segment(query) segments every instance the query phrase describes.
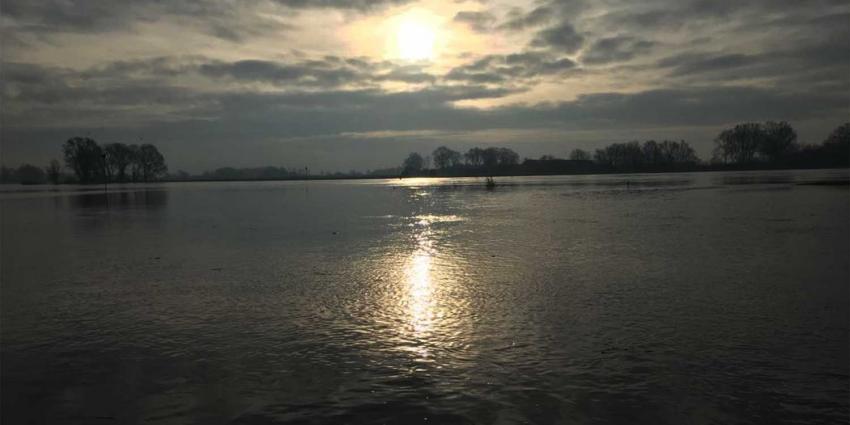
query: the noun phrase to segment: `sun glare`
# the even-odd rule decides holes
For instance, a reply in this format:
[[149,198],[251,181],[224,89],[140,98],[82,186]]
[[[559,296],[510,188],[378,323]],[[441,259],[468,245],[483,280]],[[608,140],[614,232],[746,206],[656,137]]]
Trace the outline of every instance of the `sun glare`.
[[426,20],[413,15],[404,17],[399,21],[396,35],[396,50],[399,57],[408,60],[429,60],[434,58],[434,50],[436,38],[436,29]]

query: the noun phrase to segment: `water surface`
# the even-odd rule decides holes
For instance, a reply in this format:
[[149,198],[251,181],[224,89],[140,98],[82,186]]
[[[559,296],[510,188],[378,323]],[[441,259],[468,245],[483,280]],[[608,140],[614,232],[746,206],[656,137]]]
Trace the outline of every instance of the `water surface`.
[[594,423],[846,423],[850,414],[850,307],[850,193],[847,186],[802,185],[798,183],[849,178],[847,170],[498,178],[500,186],[488,191],[479,179],[426,179],[313,182],[190,183],[100,188],[4,188],[0,193],[2,229],[2,340],[0,372],[3,423],[89,424],[94,423],[254,424],[385,423],[509,424]]

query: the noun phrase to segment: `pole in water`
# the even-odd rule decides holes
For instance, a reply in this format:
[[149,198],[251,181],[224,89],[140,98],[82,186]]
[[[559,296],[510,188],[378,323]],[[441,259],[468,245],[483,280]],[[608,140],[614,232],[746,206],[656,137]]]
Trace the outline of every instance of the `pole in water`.
[[102,154],[103,164],[103,175],[104,197],[108,208],[108,175],[107,154],[105,153]]
[[108,167],[106,162],[107,160],[107,156],[104,152],[102,155],[103,165],[103,176],[104,192],[107,192],[108,176]]

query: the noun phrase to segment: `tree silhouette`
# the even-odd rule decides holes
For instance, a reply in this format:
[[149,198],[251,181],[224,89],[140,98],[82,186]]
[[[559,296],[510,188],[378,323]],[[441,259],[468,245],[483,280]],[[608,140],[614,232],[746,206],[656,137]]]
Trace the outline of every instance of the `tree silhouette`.
[[139,181],[142,177],[142,168],[140,160],[140,146],[136,144],[132,144],[128,146],[130,153],[131,161],[129,165],[130,169],[130,175],[131,181],[135,182]]
[[510,166],[515,165],[519,163],[519,155],[511,149],[507,148],[498,148],[497,150],[498,164],[501,166]]
[[595,157],[596,162],[602,165],[615,168],[615,169],[632,170],[639,168],[644,164],[644,152],[639,141],[634,141],[626,143],[616,143],[596,150]]
[[835,159],[836,163],[845,163],[850,161],[850,121],[834,129],[824,142],[822,148],[827,155],[829,155]]
[[680,169],[684,166],[695,166],[699,161],[693,148],[686,142],[665,141],[661,142],[650,140],[642,144],[637,141],[625,143],[615,143],[596,150],[595,160],[598,164],[613,170],[633,171],[642,169],[657,170],[674,168]]
[[647,165],[651,166],[655,166],[660,165],[664,163],[663,155],[661,149],[661,144],[660,144],[654,140],[650,140],[643,143],[642,148],[642,162]]
[[766,122],[763,126],[764,135],[761,140],[758,150],[762,158],[770,162],[775,162],[787,156],[798,148],[796,144],[797,139],[797,135],[794,129],[786,122]]
[[122,182],[127,181],[127,168],[133,163],[134,157],[134,151],[131,147],[121,143],[112,143],[104,146],[104,150],[107,156],[107,167],[110,173],[117,181]]
[[433,151],[432,156],[435,167],[439,169],[445,169],[457,166],[461,162],[462,156],[459,152],[455,151],[444,146],[440,146]]
[[484,163],[484,151],[479,148],[475,147],[468,150],[464,155],[464,159],[467,165],[474,167],[481,167]]
[[95,182],[103,173],[103,151],[92,138],[75,137],[66,141],[63,146],[63,150],[65,162],[68,167],[73,170],[80,183],[88,183]]
[[46,176],[44,171],[39,167],[29,164],[22,164],[17,170],[17,175],[18,179],[21,184],[40,184],[46,182]]
[[418,173],[422,170],[424,165],[424,161],[423,157],[419,154],[414,152],[409,154],[402,164],[402,170],[403,175],[410,175]]
[[139,166],[139,167],[143,181],[147,182],[158,178],[166,173],[167,169],[162,154],[158,151],[156,147],[150,144],[144,144],[139,147],[136,160]]
[[53,159],[45,169],[48,179],[52,184],[58,184],[61,176],[61,165],[57,159]]
[[688,164],[693,165],[697,164],[699,160],[694,149],[687,143],[683,140],[679,142],[666,140],[658,144],[659,153],[660,155],[657,162],[653,165],[665,166],[682,165]]
[[760,147],[764,144],[765,133],[759,123],[745,123],[739,124],[732,128],[722,131],[715,140],[715,146],[714,154],[715,158],[725,163],[750,163],[754,161]]
[[499,152],[497,148],[491,147],[483,150],[481,155],[482,157],[482,164],[486,169],[490,170],[496,167],[499,163]]
[[762,123],[747,123],[739,124],[732,128],[722,131],[715,140],[714,159],[721,162],[743,164],[752,163],[757,161],[771,163],[776,163],[791,158],[792,154],[800,149],[797,143],[797,134],[791,125],[786,122],[769,122]]
[[569,157],[570,160],[578,161],[582,161],[591,160],[591,156],[588,152],[581,149],[575,149],[570,152]]

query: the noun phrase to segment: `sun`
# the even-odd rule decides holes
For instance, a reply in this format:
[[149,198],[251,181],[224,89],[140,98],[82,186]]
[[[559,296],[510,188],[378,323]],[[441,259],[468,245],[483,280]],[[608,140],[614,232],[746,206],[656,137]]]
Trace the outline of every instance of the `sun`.
[[396,32],[396,52],[399,57],[406,60],[429,60],[434,59],[435,53],[435,44],[437,36],[437,32],[435,27],[428,20],[414,14],[410,14],[399,20]]

